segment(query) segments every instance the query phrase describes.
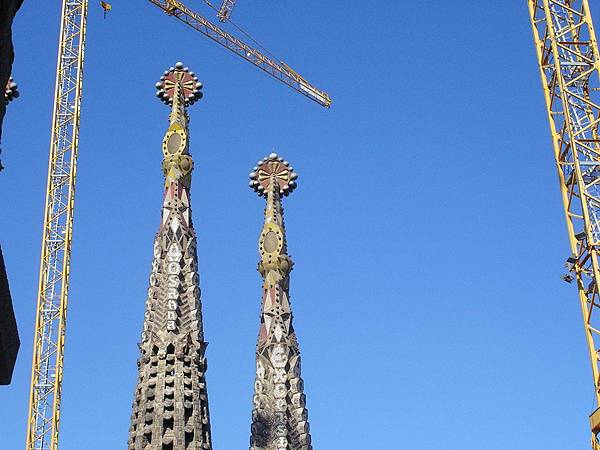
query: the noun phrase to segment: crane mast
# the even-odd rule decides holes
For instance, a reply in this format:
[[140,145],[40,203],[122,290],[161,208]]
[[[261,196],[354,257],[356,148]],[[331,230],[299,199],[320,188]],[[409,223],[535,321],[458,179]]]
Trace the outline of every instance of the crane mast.
[[67,309],[75,187],[80,115],[81,95],[88,0],[62,0],[62,7],[49,162],[43,231],[37,306],[26,444],[26,450],[56,450],[58,446],[58,434],[60,414],[65,332]]
[[182,22],[241,57],[298,92],[323,106],[327,107],[331,106],[331,99],[327,93],[313,86],[296,72],[284,63],[272,59],[223,30],[182,3],[177,0],[148,0],[168,14],[178,19]]
[[590,417],[592,449],[600,450],[597,434],[600,430],[600,308],[598,282],[600,275],[600,138],[598,131],[600,120],[600,57],[589,6],[588,0],[528,0],[529,10],[547,110],[571,250],[567,263],[572,274],[566,277],[567,281],[576,281],[583,318],[585,334],[592,368],[596,402],[596,409]]

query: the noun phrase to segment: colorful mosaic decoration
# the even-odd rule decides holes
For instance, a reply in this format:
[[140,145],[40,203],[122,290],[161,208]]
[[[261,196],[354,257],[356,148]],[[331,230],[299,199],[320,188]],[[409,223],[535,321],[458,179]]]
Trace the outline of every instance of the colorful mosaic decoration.
[[163,141],[163,168],[165,184],[161,223],[154,242],[154,251],[140,348],[141,354],[138,361],[139,373],[134,398],[128,446],[128,450],[212,450],[208,402],[205,375],[207,367],[205,352],[208,343],[204,341],[195,232],[193,227],[190,204],[190,190],[193,161],[189,153],[189,137],[187,107],[201,97],[201,83],[182,63],[178,63],[163,75],[157,85],[157,96],[171,107],[169,126]]
[[258,269],[263,278],[263,293],[258,341],[256,352],[256,374],[254,390],[250,450],[312,450],[311,439],[301,373],[300,351],[293,326],[289,294],[289,275],[294,264],[287,253],[287,248],[281,200],[295,189],[297,176],[287,161],[273,153],[259,162],[250,175],[250,187],[261,196],[266,198],[265,221],[259,240],[260,261]]

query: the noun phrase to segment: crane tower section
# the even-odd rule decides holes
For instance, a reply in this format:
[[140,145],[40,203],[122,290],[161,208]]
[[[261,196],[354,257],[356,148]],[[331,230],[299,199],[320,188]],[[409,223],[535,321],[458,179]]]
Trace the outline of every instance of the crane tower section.
[[[571,255],[567,261],[572,274],[566,280],[576,280],[593,375],[597,408],[600,403],[600,300],[598,285],[600,273],[600,138],[598,131],[600,120],[600,57],[589,6],[588,0],[528,0],[531,21],[551,132],[571,250]],[[592,449],[600,450],[597,436],[600,429],[600,409],[596,409],[590,418],[592,433]]]
[[48,177],[42,241],[39,285],[33,353],[32,373],[26,443],[26,450],[57,450],[60,413],[65,331],[68,295],[72,232],[82,83],[88,0],[62,0],[62,8],[49,161]]

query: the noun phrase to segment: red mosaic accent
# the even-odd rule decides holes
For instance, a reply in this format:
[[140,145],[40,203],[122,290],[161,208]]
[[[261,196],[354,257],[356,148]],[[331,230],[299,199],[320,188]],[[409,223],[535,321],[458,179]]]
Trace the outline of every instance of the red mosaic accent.
[[258,167],[257,176],[257,181],[267,190],[272,176],[274,175],[280,189],[282,189],[288,185],[291,173],[289,167],[278,161],[269,160]]
[[196,82],[193,75],[188,72],[180,71],[171,72],[165,76],[164,85],[163,89],[168,97],[173,98],[175,94],[174,95],[175,87],[177,81],[181,80],[183,89],[183,97],[187,98],[195,92],[195,88]]

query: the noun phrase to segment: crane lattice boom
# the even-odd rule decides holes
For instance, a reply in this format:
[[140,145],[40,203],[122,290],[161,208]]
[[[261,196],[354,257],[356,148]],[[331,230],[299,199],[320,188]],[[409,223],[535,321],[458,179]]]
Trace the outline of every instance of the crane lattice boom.
[[215,25],[177,0],[148,0],[168,14],[175,17],[192,28],[198,31],[269,74],[292,88],[323,106],[327,107],[331,106],[331,100],[326,92],[320,90],[310,84],[306,80],[284,63],[275,61]]
[[81,95],[88,0],[63,0],[55,92],[42,246],[34,344],[28,423],[26,441],[26,450],[56,450],[58,446],[58,433],[60,413],[64,344],[68,294],[76,171]]
[[[600,301],[598,285],[600,278],[600,137],[597,132],[600,121],[600,57],[589,7],[588,0],[528,0],[531,21],[552,137],[572,255],[567,261],[577,283],[587,342],[592,367],[597,405],[600,405]],[[598,409],[591,415],[592,447],[596,450],[600,450],[597,435],[600,430],[600,414]]]

